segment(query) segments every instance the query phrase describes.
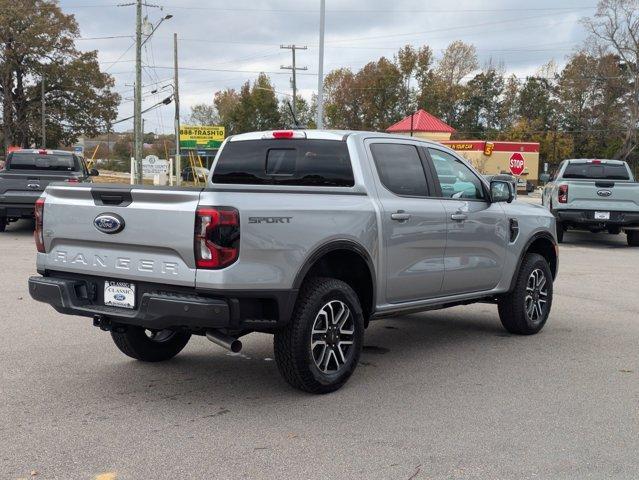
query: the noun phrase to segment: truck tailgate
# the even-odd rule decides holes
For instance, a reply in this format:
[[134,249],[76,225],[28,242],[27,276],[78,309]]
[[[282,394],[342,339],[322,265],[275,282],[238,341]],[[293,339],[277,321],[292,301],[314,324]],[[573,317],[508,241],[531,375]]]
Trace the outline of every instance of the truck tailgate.
[[[178,285],[195,286],[194,236],[195,214],[201,189],[165,189],[148,187],[120,186],[114,187],[102,185],[59,186],[55,185],[47,188],[43,224],[44,238],[47,254],[39,254],[38,265],[40,269],[55,270],[97,275],[116,280],[142,280]],[[123,222],[123,228],[118,233],[105,233],[99,230],[94,223],[97,217],[105,214],[116,214]]]
[[593,181],[583,181],[569,180],[568,201],[566,208],[575,209],[592,210],[599,209],[609,211],[639,211],[639,183],[607,180]]
[[5,203],[26,204],[34,204],[36,200],[45,189],[50,182],[56,182],[65,180],[69,175],[64,172],[49,174],[45,172],[29,172],[25,171],[24,173],[14,173],[4,172],[0,173],[0,201]]

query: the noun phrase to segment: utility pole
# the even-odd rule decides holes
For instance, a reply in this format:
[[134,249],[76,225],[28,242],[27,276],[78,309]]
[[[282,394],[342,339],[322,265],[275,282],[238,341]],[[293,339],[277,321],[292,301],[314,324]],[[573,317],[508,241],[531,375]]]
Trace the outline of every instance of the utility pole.
[[325,21],[325,0],[321,0],[320,5],[320,22],[319,45],[319,54],[318,77],[317,111],[317,120],[316,118],[317,129],[323,129],[323,78],[324,56],[324,43]]
[[136,75],[134,101],[134,156],[137,168],[137,180],[139,184],[143,184],[142,159],[142,137],[141,130],[142,124],[141,120],[142,100],[142,75],[141,60],[142,38],[142,0],[136,0]]
[[176,147],[175,152],[175,164],[174,164],[176,176],[176,183],[179,187],[181,183],[181,175],[180,138],[180,117],[178,71],[178,52],[177,33],[174,33],[174,91],[175,113],[174,128],[175,126],[175,143]]
[[45,109],[46,111],[45,92],[45,78],[43,73],[41,80],[41,113],[42,119],[41,117],[42,127],[41,125],[42,131],[42,148],[46,149],[46,114]]
[[307,70],[307,67],[296,67],[296,50],[307,50],[307,46],[298,46],[294,45],[281,45],[279,49],[287,49],[291,50],[292,54],[292,65],[288,66],[282,66],[279,68],[286,70],[292,70],[292,84],[293,98],[292,109],[294,117],[297,118],[297,104],[296,106],[297,94],[296,73],[299,69],[299,71],[303,71]]

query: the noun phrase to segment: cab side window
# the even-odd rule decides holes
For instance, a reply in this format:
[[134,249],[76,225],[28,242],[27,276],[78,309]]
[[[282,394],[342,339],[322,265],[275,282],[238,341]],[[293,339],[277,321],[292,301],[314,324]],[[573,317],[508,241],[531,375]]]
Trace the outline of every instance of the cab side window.
[[429,152],[435,168],[444,198],[461,199],[470,199],[483,200],[486,198],[482,183],[474,172],[458,159],[449,153],[435,149],[428,148]]
[[402,196],[427,196],[428,192],[425,172],[416,146],[412,145],[395,143],[376,143],[371,145],[371,150],[378,174],[383,185],[394,194]]

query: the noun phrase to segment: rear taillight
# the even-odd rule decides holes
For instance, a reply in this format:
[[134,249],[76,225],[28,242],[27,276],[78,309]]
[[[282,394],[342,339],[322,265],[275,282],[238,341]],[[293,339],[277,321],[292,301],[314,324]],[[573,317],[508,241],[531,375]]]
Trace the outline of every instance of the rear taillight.
[[559,185],[558,192],[558,202],[561,203],[567,203],[568,199],[568,185],[566,184],[562,184],[564,185]]
[[223,268],[235,262],[239,255],[240,227],[238,210],[228,207],[200,207],[196,210],[194,244],[194,250],[197,268],[206,269],[216,269]]
[[79,183],[79,179],[74,177],[72,177],[65,180],[65,181],[69,183]]
[[43,229],[43,219],[45,200],[44,198],[37,198],[35,205],[34,213],[35,219],[35,224],[34,237],[38,253],[46,253],[44,244]]

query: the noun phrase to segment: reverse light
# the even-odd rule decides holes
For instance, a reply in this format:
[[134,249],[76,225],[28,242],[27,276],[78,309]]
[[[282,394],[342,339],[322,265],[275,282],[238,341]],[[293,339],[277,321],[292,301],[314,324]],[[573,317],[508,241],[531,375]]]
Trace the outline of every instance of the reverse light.
[[568,185],[566,184],[561,184],[563,185],[559,185],[558,192],[558,202],[561,203],[567,203],[568,199]]
[[194,251],[197,268],[204,269],[217,269],[229,266],[238,259],[240,234],[239,213],[236,209],[228,207],[199,207],[196,212],[194,239]]
[[34,238],[36,245],[38,253],[47,253],[44,245],[43,228],[43,218],[44,212],[45,198],[40,197],[36,200],[34,212],[35,219],[35,223]]

